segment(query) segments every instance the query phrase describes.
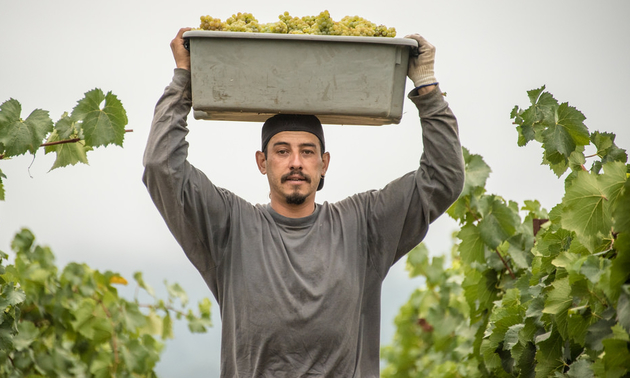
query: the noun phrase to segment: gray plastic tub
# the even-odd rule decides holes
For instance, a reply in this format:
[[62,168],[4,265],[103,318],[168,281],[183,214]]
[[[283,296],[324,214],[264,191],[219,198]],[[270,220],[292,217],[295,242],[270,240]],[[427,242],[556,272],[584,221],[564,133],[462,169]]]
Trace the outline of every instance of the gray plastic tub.
[[191,56],[193,107],[195,119],[264,122],[268,117],[279,113],[302,114],[315,114],[326,124],[379,125],[400,123],[402,113],[409,53],[417,44],[414,40],[401,38],[326,36],[212,31],[190,31],[183,34],[189,41]]

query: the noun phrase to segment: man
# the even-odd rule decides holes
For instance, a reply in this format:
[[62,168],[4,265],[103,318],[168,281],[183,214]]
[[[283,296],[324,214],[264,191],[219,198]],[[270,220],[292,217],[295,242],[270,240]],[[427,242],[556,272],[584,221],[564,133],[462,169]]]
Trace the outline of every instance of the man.
[[172,81],[158,102],[144,158],[145,170],[143,181],[171,231],[206,282],[219,304],[222,320],[221,377],[379,377],[380,292],[382,282],[391,266],[422,240],[430,224],[456,200],[463,186],[464,170],[456,120],[440,92],[433,74],[435,48],[418,35],[409,36],[419,42],[420,56],[411,59],[408,74],[416,86],[408,96],[418,108],[423,130],[424,149],[419,169],[393,181],[381,190],[357,194],[336,203],[315,203],[315,193],[322,185],[330,160],[321,125],[315,116],[282,116],[269,118],[263,127],[261,150],[255,155],[259,171],[269,177],[270,205],[252,205],[225,189],[214,186],[206,176],[187,162],[186,119],[191,108],[190,59],[181,37],[186,28],[180,30],[171,44],[177,67]]

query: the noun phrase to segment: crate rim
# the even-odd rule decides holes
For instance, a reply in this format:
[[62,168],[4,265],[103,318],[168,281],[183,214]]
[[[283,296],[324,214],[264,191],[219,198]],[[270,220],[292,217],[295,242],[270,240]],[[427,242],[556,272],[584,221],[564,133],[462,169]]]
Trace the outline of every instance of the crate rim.
[[416,40],[409,38],[375,37],[361,36],[342,36],[299,34],[268,33],[256,32],[239,32],[221,31],[199,30],[192,30],[184,33],[183,38],[214,38],[237,39],[272,40],[316,41],[329,42],[362,43],[405,46],[410,47],[417,47],[418,45]]

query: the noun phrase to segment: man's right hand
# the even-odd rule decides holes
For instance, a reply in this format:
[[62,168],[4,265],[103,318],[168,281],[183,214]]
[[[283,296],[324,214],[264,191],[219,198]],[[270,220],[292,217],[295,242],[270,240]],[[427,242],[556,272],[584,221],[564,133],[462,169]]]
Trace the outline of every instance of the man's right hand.
[[190,71],[190,54],[188,50],[184,46],[183,33],[193,29],[189,27],[179,29],[175,38],[171,41],[170,46],[176,63],[176,67],[184,69]]

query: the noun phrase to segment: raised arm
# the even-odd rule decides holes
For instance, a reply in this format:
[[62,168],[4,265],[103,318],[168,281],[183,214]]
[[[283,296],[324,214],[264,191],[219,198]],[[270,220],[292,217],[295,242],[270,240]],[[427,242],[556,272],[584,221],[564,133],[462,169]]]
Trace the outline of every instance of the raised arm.
[[177,67],[172,80],[157,103],[143,161],[145,168],[143,180],[153,201],[171,231],[193,264],[203,273],[213,270],[218,260],[218,249],[214,247],[223,243],[227,233],[218,231],[226,226],[229,215],[231,193],[214,186],[206,176],[187,161],[188,151],[188,143],[185,139],[188,133],[187,118],[192,106],[190,60],[188,51],[184,48],[182,35],[188,28],[180,29],[171,46]]
[[423,152],[418,170],[410,173],[392,182],[383,189],[370,194],[372,206],[369,210],[372,220],[369,225],[369,232],[373,239],[373,249],[370,253],[374,256],[374,261],[383,277],[392,264],[422,241],[430,224],[442,214],[458,197],[464,185],[464,165],[459,137],[457,120],[441,92],[434,74],[435,48],[419,35],[407,36],[418,41],[420,54],[416,57],[410,57],[408,75],[416,87],[409,93],[410,100],[416,105],[422,127]]

